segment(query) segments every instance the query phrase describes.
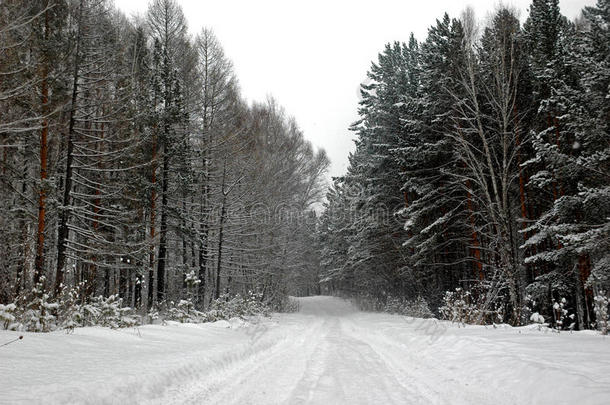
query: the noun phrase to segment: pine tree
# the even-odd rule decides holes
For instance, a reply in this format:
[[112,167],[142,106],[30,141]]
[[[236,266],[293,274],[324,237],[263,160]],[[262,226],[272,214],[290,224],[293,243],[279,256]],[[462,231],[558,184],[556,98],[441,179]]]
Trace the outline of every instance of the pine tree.
[[[186,24],[184,15],[180,7],[172,0],[155,0],[149,7],[147,16],[150,32],[155,41],[156,62],[155,80],[156,88],[159,94],[155,98],[156,104],[154,108],[158,115],[158,140],[161,158],[161,193],[159,243],[156,274],[156,300],[161,301],[165,300],[166,286],[166,279],[169,209],[169,190],[172,150],[175,146],[176,127],[181,112],[178,110],[176,102],[179,98],[176,73],[174,69],[180,44],[186,34]],[[148,287],[152,289],[151,282]],[[154,231],[150,235],[154,237]]]
[[[408,134],[402,141],[400,150],[404,175],[404,188],[408,202],[402,215],[406,218],[405,228],[409,234],[404,245],[412,252],[410,268],[413,278],[420,283],[420,292],[437,304],[443,292],[453,283],[449,280],[462,277],[461,255],[457,252],[464,251],[468,233],[464,228],[465,219],[463,214],[467,211],[458,208],[465,195],[461,189],[462,179],[456,179],[451,175],[461,169],[452,139],[445,134],[452,132],[455,124],[451,113],[455,104],[455,98],[459,92],[455,82],[457,70],[463,63],[460,59],[463,36],[461,24],[445,14],[442,20],[438,20],[429,30],[427,39],[419,48],[417,71],[418,81],[408,95],[410,100],[407,118]],[[480,266],[480,258],[476,258],[475,266]],[[444,277],[437,277],[434,273],[441,273]]]
[[587,328],[591,322],[593,292],[588,287],[605,288],[608,278],[608,225],[607,221],[609,201],[607,184],[608,174],[608,109],[607,105],[609,60],[607,49],[600,49],[598,44],[608,38],[608,7],[598,3],[598,7],[587,8],[583,11],[590,28],[580,32],[565,32],[570,36],[563,41],[562,49],[563,55],[560,65],[565,74],[563,79],[554,86],[543,106],[549,106],[557,116],[554,120],[555,125],[537,134],[534,143],[537,161],[545,164],[533,179],[540,188],[558,183],[559,193],[553,195],[552,203],[529,230],[534,233],[526,242],[525,246],[536,246],[538,251],[527,258],[527,262],[545,262],[554,266],[551,271],[542,275],[530,286],[531,291],[571,295],[576,303],[579,328]]

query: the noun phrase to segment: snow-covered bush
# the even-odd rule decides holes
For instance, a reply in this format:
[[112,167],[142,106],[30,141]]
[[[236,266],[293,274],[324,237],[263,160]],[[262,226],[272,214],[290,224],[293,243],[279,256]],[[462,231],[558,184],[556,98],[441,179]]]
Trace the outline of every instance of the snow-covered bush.
[[300,307],[298,301],[291,297],[287,295],[282,295],[281,297],[275,300],[269,306],[273,312],[290,313],[298,312]]
[[14,330],[18,328],[20,324],[16,320],[15,313],[16,305],[12,303],[5,305],[0,304],[0,325],[3,329],[10,330]]
[[[61,323],[61,327],[68,329],[72,329],[76,327],[93,326],[101,326],[113,328],[132,327],[141,324],[141,320],[134,312],[131,308],[122,306],[122,299],[117,295],[112,295],[108,297],[99,296],[91,298],[87,303],[80,303],[76,300],[70,299],[62,302],[59,311]],[[73,298],[73,293],[69,295]]]
[[81,298],[84,294],[86,287],[86,283],[82,282],[69,289],[66,288],[62,291],[60,300],[61,304],[58,314],[59,319],[61,320],[60,325],[61,328],[69,329],[73,329],[76,327],[83,326],[83,316],[81,308]]
[[567,303],[566,298],[562,298],[558,301],[554,301],[553,304],[554,330],[559,331],[565,329],[573,330],[575,326],[574,317],[575,319],[575,314],[568,314]]
[[482,287],[477,290],[475,295],[472,291],[465,290],[461,288],[456,288],[455,291],[447,291],[443,298],[443,305],[438,309],[442,319],[468,324],[490,324],[503,321],[503,307],[492,300],[488,298],[488,290]]
[[456,322],[469,323],[472,317],[470,314],[471,310],[470,300],[470,296],[469,292],[465,292],[460,288],[456,288],[455,292],[447,291],[443,297],[443,305],[438,309],[442,319],[449,320]]
[[351,299],[359,309],[364,311],[383,312],[402,315],[419,318],[430,318],[435,316],[430,309],[426,300],[420,296],[413,300],[387,295],[385,299],[368,295],[362,295]]
[[353,297],[347,294],[343,296],[343,297],[351,300],[354,305],[362,311],[383,312],[387,306],[383,300],[378,297],[372,296],[368,294],[364,294]]
[[393,297],[389,296],[387,299],[385,307],[384,306],[383,311],[389,313],[398,314],[402,312],[403,304],[403,299],[397,297]]
[[160,318],[164,320],[170,320],[185,323],[196,323],[211,322],[239,317],[241,318],[250,316],[259,315],[267,316],[270,312],[269,306],[261,300],[263,295],[249,291],[246,296],[236,295],[235,296],[223,295],[216,300],[212,302],[209,310],[204,312],[198,311],[191,299],[181,300],[176,303],[170,302],[153,308],[149,314],[149,317]]
[[430,318],[434,316],[428,305],[427,301],[422,297],[418,297],[414,300],[406,301],[403,310],[403,314],[408,316],[420,318]]
[[152,324],[153,323],[157,320],[161,318],[161,312],[159,307],[156,303],[152,305],[152,306],[148,311],[147,316],[148,322]]
[[195,270],[196,269],[191,269],[190,271],[185,274],[185,283],[187,287],[187,291],[189,296],[191,300],[195,293],[198,286],[201,282]]
[[25,296],[20,299],[22,305],[17,305],[18,308],[24,308],[24,311],[17,316],[17,321],[21,324],[18,329],[23,329],[34,332],[48,332],[57,328],[57,319],[55,315],[59,307],[59,303],[50,301],[50,296],[43,287],[45,280],[42,276],[40,282],[34,286],[28,300]]
[[82,298],[85,288],[84,282],[71,289],[64,289],[56,301],[52,301],[49,294],[43,289],[44,278],[29,293],[21,296],[13,303],[6,306],[0,306],[0,324],[5,328],[35,332],[47,332],[59,329],[73,329],[77,327],[92,326],[102,326],[114,328],[129,327],[142,323],[140,319],[131,308],[122,306],[122,300],[117,294],[105,298],[101,296],[92,298],[84,302]]
[[528,319],[532,322],[536,324],[544,324],[545,322],[544,316],[540,315],[538,312],[534,312],[536,313],[531,314],[530,318]]
[[[66,329],[71,330],[77,327],[96,326],[115,328],[132,327],[142,324],[142,318],[131,308],[123,306],[123,301],[117,294],[106,297],[101,296],[84,299],[86,285],[82,283],[71,289],[64,289],[57,301],[52,301],[49,294],[43,289],[43,279],[29,294],[21,296],[13,303],[6,305],[0,305],[0,327],[6,329],[22,330],[37,332],[47,332],[57,329]],[[155,305],[148,311],[148,318],[151,323],[158,319],[177,321],[183,323],[199,323],[258,315],[268,315],[272,309],[263,300],[262,294],[250,291],[244,296],[223,296],[213,302],[209,311],[203,312],[196,309],[192,298],[184,299],[177,302],[163,302]],[[286,298],[284,310],[298,310],[298,304],[294,301]],[[191,287],[195,287],[197,283],[192,280]]]
[[609,325],[609,299],[605,292],[606,291],[600,291],[594,298],[594,307],[596,318],[596,325],[598,329],[604,335],[608,335]]
[[387,298],[386,304],[383,308],[384,313],[385,312],[419,318],[430,318],[434,316],[425,299],[421,297],[418,297],[414,300],[408,300],[404,298],[390,297]]
[[198,323],[205,322],[207,318],[206,314],[195,309],[195,306],[191,299],[181,300],[176,304],[171,301],[165,317],[166,320],[170,320],[177,321],[183,323]]
[[117,295],[112,295],[106,298],[99,296],[92,299],[90,303],[84,306],[86,310],[91,316],[90,321],[92,325],[104,326],[113,328],[132,327],[140,324],[140,320],[130,307],[122,307],[122,299]]
[[549,324],[545,323],[545,318],[537,312],[533,312],[530,316],[528,320],[530,322],[538,325],[538,330],[542,330],[543,327],[547,327],[548,325]]
[[537,324],[541,327],[544,326],[550,327],[554,330],[558,332],[562,330],[573,330],[576,325],[574,313],[570,314],[568,308],[568,303],[566,299],[562,298],[558,300],[553,300],[550,313],[545,313],[547,317],[546,319],[539,311],[546,309],[547,305],[540,305],[528,294],[524,299],[524,303],[521,314],[521,320],[522,324],[526,324],[530,323]]
[[262,315],[267,316],[270,311],[269,307],[264,303],[262,301],[262,294],[249,291],[247,295],[243,297],[239,294],[232,297],[225,295],[220,297],[212,303],[210,312],[213,314],[210,314],[218,319],[229,319],[235,317],[240,317],[256,315]]

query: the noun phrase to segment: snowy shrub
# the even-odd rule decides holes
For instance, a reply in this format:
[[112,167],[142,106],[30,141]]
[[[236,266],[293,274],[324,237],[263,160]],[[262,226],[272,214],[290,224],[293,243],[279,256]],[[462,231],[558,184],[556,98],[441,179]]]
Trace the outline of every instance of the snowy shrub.
[[419,297],[414,300],[409,300],[402,298],[393,297],[389,296],[383,309],[384,312],[419,318],[430,318],[434,316],[425,299]]
[[269,307],[264,303],[262,301],[262,294],[249,291],[245,298],[238,294],[237,296],[231,297],[226,294],[220,297],[212,303],[210,311],[215,318],[220,319],[229,319],[235,317],[240,317],[256,315],[262,315],[267,316],[270,311]]
[[161,317],[160,312],[159,306],[155,303],[149,310],[147,314],[148,322],[152,324],[153,323],[158,319]]
[[3,329],[10,330],[15,330],[19,328],[19,324],[16,320],[15,313],[16,305],[12,303],[5,305],[0,304],[0,324]]
[[269,306],[262,302],[262,294],[260,294],[249,291],[246,296],[237,295],[231,296],[226,294],[213,301],[209,310],[204,312],[198,311],[191,299],[181,300],[176,303],[172,302],[153,307],[149,313],[149,318],[153,320],[158,318],[175,321],[183,323],[197,323],[212,322],[220,320],[226,320],[238,317],[242,318],[250,316],[259,315],[267,316],[270,311]]
[[547,327],[548,325],[549,324],[545,323],[545,318],[537,312],[535,312],[530,315],[529,320],[531,322],[538,325],[538,330],[542,330],[543,327]]
[[429,318],[434,317],[434,315],[425,299],[421,297],[411,300],[404,298],[396,297],[388,295],[384,300],[378,297],[374,297],[370,295],[362,295],[351,299],[358,308],[364,311],[383,312],[402,315],[419,318]]
[[140,324],[140,320],[133,312],[131,308],[122,306],[122,299],[117,295],[112,295],[106,298],[99,296],[91,300],[91,303],[87,305],[88,312],[94,316],[91,325],[95,325],[109,327],[113,328],[132,327]]
[[42,276],[40,282],[34,286],[29,297],[21,297],[21,304],[16,307],[25,309],[17,318],[20,324],[19,329],[23,329],[34,332],[48,332],[57,328],[56,319],[55,315],[59,307],[59,303],[50,301],[50,295],[44,290],[43,285],[45,280]]
[[[114,328],[132,327],[142,324],[142,318],[131,308],[123,306],[123,300],[117,294],[108,297],[98,296],[84,300],[86,285],[82,283],[71,289],[64,289],[57,301],[51,301],[50,296],[43,288],[43,279],[30,293],[20,297],[13,303],[6,305],[0,305],[0,327],[6,329],[23,330],[37,332],[47,332],[57,329],[72,330],[77,327],[98,326]],[[155,305],[148,311],[148,318],[151,323],[158,319],[175,321],[183,323],[198,323],[259,315],[267,316],[272,309],[262,300],[262,294],[250,291],[244,296],[223,296],[213,302],[209,311],[203,312],[197,310],[192,299],[184,299],[177,302],[163,302]],[[298,310],[298,304],[287,297],[284,304],[284,310]],[[193,278],[191,284],[192,289],[198,284]]]
[[567,302],[565,298],[562,298],[558,301],[554,301],[553,306],[554,328],[557,331],[564,329],[574,330],[575,325],[574,319],[575,315],[574,314],[568,315]]
[[386,311],[387,306],[385,302],[381,299],[377,297],[367,294],[363,294],[356,297],[352,297],[346,294],[343,298],[349,298],[356,307],[363,311],[368,311],[377,312]]
[[503,307],[488,299],[488,292],[486,288],[482,287],[475,291],[476,295],[472,291],[468,291],[461,288],[456,288],[453,292],[447,291],[443,298],[443,305],[438,309],[442,319],[468,324],[489,324],[503,321]]
[[77,288],[67,294],[67,299],[61,302],[59,313],[61,322],[60,327],[68,329],[72,329],[76,327],[95,326],[101,326],[113,328],[131,327],[141,324],[141,320],[134,312],[131,308],[122,306],[122,299],[117,295],[112,295],[105,298],[101,296],[91,298],[87,303],[79,303],[78,296],[79,289]]
[[49,295],[44,293],[43,296],[31,302],[30,306],[24,313],[22,317],[22,323],[25,330],[35,332],[47,332],[57,329],[56,316],[52,312],[58,308],[58,303],[48,301]]
[[293,298],[286,295],[282,295],[282,297],[269,304],[270,309],[274,312],[291,313],[298,312],[300,308],[299,302]]
[[465,293],[461,288],[456,288],[455,292],[447,291],[443,298],[443,305],[438,309],[442,319],[466,323],[470,319],[468,318],[470,306],[468,302],[469,294]]
[[186,300],[181,300],[176,304],[170,302],[169,308],[165,317],[166,320],[171,320],[183,323],[198,323],[203,322],[207,319],[205,313],[196,310],[194,304],[190,298]]
[[210,308],[210,314],[214,319],[212,320],[230,319],[232,314],[235,315],[239,312],[239,302],[241,301],[241,297],[238,295],[232,298],[228,294],[223,294],[217,299],[212,302]]
[[43,288],[44,278],[29,293],[18,297],[15,302],[6,306],[0,306],[0,323],[5,328],[35,332],[47,332],[59,329],[73,329],[77,327],[92,326],[102,326],[114,328],[129,327],[140,324],[140,319],[131,308],[122,306],[122,300],[117,294],[106,298],[101,296],[92,298],[85,303],[81,298],[84,294],[85,284],[81,283],[72,289],[64,289],[56,301],[51,301],[50,296]]
[[122,307],[122,301],[116,294],[107,298],[95,297],[84,303],[82,299],[85,289],[85,284],[81,283],[70,289],[63,289],[56,301],[50,301],[50,294],[43,289],[44,278],[33,289],[31,293],[19,296],[13,305],[17,308],[14,312],[15,322],[12,328],[35,332],[47,332],[57,329],[72,329],[85,326],[105,326],[114,328],[132,326],[139,324],[139,320],[130,308]]
[[248,291],[248,293],[244,300],[245,300],[245,314],[250,316],[253,315],[261,315],[268,316],[271,311],[268,305],[263,302],[263,293],[256,293],[252,291]]
[[539,324],[544,324],[545,322],[545,321],[544,317],[537,312],[535,312],[530,316],[529,320],[534,323]]
[[396,297],[391,297],[391,296],[387,298],[387,299],[385,307],[383,308],[384,312],[396,314],[401,312],[403,302],[400,298]]
[[71,330],[77,327],[83,326],[83,316],[80,303],[80,298],[84,293],[86,285],[83,281],[70,289],[63,289],[60,300],[61,304],[58,314],[60,321],[60,327]]
[[596,318],[596,323],[597,327],[603,335],[607,335],[609,328],[609,299],[606,295],[605,291],[600,291],[594,298],[594,307]]
[[201,281],[198,277],[195,271],[196,270],[191,270],[191,271],[185,274],[185,282],[187,286],[187,288],[192,289],[201,283]]
[[185,275],[185,283],[187,287],[187,290],[189,297],[193,297],[199,284],[201,283],[201,281],[198,277],[196,272],[193,268],[187,273]]
[[422,318],[432,318],[434,315],[430,309],[428,303],[423,297],[419,297],[414,300],[410,301],[406,301],[404,305],[402,314],[413,317]]

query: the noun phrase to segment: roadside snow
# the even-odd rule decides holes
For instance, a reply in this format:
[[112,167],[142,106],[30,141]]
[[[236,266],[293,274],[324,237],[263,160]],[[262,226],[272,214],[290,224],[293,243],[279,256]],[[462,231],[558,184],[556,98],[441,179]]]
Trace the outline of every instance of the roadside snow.
[[[329,404],[405,403],[414,404],[606,404],[610,395],[610,340],[591,332],[558,334],[536,326],[523,328],[470,326],[462,327],[451,323],[356,311],[348,302],[332,297],[300,298],[301,311],[296,314],[275,315],[270,319],[252,319],[249,323],[236,319],[208,324],[187,324],[149,325],[137,329],[113,330],[102,328],[80,328],[69,334],[58,332],[46,334],[24,333],[24,339],[0,348],[0,403],[116,403],[297,404],[306,403]],[[18,332],[0,331],[0,344],[18,337]]]
[[150,325],[134,329],[113,330],[100,327],[79,328],[68,334],[60,331],[44,334],[1,331],[0,342],[8,341],[22,334],[24,339],[0,349],[0,403],[94,403],[137,402],[163,395],[168,386],[181,383],[190,378],[198,378],[213,368],[217,368],[250,351],[250,340],[240,319],[203,324],[182,324],[171,322],[164,326]]

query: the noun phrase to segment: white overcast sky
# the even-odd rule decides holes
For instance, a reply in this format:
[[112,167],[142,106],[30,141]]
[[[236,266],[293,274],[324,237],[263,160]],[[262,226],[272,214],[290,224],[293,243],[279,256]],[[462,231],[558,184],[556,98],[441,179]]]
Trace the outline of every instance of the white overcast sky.
[[[306,136],[315,146],[326,149],[332,162],[330,172],[332,176],[342,175],[347,167],[347,155],[353,148],[352,135],[348,129],[349,125],[357,119],[359,84],[364,81],[371,62],[389,41],[408,41],[409,32],[414,32],[418,40],[424,40],[428,28],[447,11],[451,17],[458,17],[466,6],[471,5],[480,19],[485,18],[499,3],[493,0],[471,0],[467,1],[445,0],[261,0],[177,0],[184,10],[192,34],[198,33],[203,26],[212,28],[234,65],[243,95],[248,100],[263,100],[270,94],[295,118]],[[595,4],[595,0],[560,0],[563,15],[573,19],[578,15],[583,6]],[[115,4],[128,15],[145,13],[149,0],[115,0]],[[518,8],[524,21],[531,0],[507,0],[502,3]]]

